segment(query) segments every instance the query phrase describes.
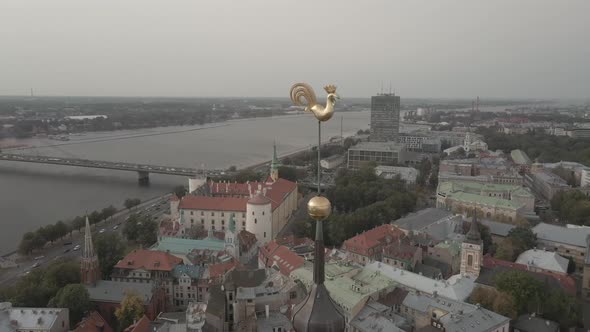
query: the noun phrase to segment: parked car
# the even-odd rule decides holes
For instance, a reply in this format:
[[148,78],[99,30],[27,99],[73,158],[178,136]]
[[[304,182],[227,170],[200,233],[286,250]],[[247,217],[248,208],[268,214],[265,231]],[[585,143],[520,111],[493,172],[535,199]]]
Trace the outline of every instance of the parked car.
[[36,268],[40,266],[40,264],[41,263],[37,262],[33,264],[32,267],[32,268]]
[[46,257],[42,255],[43,256],[38,256],[33,259],[35,260],[40,260]]
[[73,249],[74,251],[78,251],[80,249],[80,245],[76,245]]
[[99,233],[104,233],[106,230],[104,228],[100,230]]

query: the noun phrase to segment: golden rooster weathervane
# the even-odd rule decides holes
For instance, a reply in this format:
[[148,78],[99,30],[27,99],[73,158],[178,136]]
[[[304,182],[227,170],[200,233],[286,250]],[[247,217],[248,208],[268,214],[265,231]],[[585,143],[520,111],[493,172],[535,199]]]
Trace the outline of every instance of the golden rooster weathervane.
[[328,93],[325,107],[317,103],[317,99],[314,91],[312,87],[305,83],[296,83],[291,88],[291,99],[296,106],[305,106],[305,112],[312,112],[318,120],[324,122],[328,120],[333,116],[336,99],[341,99],[336,92],[336,86],[332,85],[328,85],[323,88]]

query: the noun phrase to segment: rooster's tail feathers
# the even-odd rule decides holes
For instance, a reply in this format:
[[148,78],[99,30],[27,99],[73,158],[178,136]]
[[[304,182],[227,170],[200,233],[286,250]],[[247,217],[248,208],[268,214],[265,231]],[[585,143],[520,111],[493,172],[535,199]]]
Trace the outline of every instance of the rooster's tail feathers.
[[317,104],[317,101],[315,93],[312,87],[305,83],[295,83],[291,88],[291,99],[294,104],[298,106],[305,106],[308,108],[310,108],[316,104]]

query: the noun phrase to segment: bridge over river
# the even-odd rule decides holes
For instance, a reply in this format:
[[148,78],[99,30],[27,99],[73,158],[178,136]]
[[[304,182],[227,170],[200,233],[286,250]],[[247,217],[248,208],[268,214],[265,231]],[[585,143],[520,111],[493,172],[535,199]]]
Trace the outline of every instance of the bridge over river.
[[149,174],[152,173],[191,177],[197,174],[216,175],[222,175],[226,172],[222,170],[204,170],[184,167],[162,166],[147,164],[141,164],[121,162],[100,161],[84,159],[64,158],[60,158],[48,156],[43,156],[16,154],[0,154],[0,160],[9,161],[59,165],[70,166],[127,171],[138,172],[138,180],[140,184],[149,184]]
[[[207,176],[217,176],[230,175],[233,173],[226,170],[216,169],[218,170],[207,170],[191,168],[167,166],[121,162],[102,161],[76,158],[62,158],[47,156],[0,153],[0,161],[26,162],[30,163],[49,164],[68,166],[116,170],[137,172],[139,184],[144,185],[149,184],[149,174],[152,173],[190,177],[200,174]],[[317,182],[311,177],[299,181],[299,185],[310,189],[317,189]],[[334,180],[333,175],[324,178],[321,186],[321,190],[328,189],[334,185]],[[266,161],[246,168],[255,169],[268,164],[270,162]]]

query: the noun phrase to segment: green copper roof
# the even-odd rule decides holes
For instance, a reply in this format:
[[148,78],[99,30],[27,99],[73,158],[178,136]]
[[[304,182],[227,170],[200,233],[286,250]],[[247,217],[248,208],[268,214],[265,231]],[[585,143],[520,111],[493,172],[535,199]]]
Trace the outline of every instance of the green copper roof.
[[469,203],[483,204],[492,207],[496,207],[510,209],[517,209],[523,206],[525,204],[518,204],[517,202],[500,198],[480,195],[462,192],[455,192],[453,193],[447,194],[447,198],[462,202]]
[[[394,286],[395,282],[391,279],[383,275],[367,270],[361,269],[357,267],[334,264],[326,264],[326,279],[324,283],[329,292],[332,300],[350,314],[352,310],[357,304],[371,295]],[[307,264],[291,273],[293,277],[302,281],[309,288],[313,283],[312,264]],[[356,275],[347,273],[354,270],[360,270]]]
[[224,250],[224,246],[225,244],[223,240],[215,239],[210,239],[210,238],[202,240],[187,239],[168,237],[163,237],[157,244],[152,247],[152,250],[167,252],[174,254],[186,254],[190,253],[194,249],[200,250],[207,249],[215,251],[220,251]]

